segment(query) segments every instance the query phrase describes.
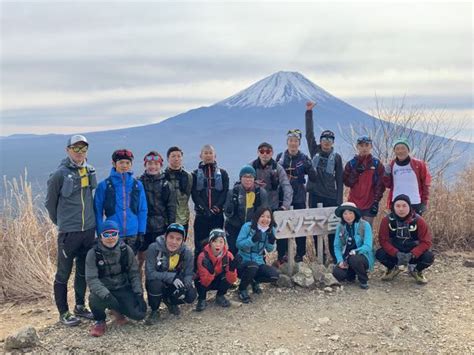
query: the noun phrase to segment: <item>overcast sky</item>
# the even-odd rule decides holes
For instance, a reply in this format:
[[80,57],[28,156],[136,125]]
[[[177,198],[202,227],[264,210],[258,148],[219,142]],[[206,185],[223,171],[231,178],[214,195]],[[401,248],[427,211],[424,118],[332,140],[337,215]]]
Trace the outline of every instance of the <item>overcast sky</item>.
[[153,123],[190,109],[214,103],[279,70],[297,71],[338,98],[367,111],[374,105],[374,95],[388,99],[405,95],[408,102],[447,111],[454,121],[464,120],[470,125],[463,138],[469,139],[473,131],[472,2],[456,3],[293,3],[272,2],[223,4],[219,2],[57,2],[8,2],[2,1],[1,9],[1,136],[16,133],[64,133],[99,130]]

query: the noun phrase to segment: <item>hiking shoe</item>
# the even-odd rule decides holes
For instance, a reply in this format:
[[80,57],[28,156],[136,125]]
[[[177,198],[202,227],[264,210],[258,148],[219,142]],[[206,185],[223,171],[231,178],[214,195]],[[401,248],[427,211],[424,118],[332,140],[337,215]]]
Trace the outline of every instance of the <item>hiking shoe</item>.
[[402,270],[397,267],[395,267],[391,269],[387,269],[386,273],[382,276],[381,280],[384,281],[392,281]]
[[259,283],[258,283],[254,281],[252,284],[252,290],[254,294],[261,294],[263,291]]
[[170,304],[168,304],[167,307],[169,312],[174,315],[177,316],[179,316],[181,314],[180,309],[178,305]]
[[239,299],[240,299],[242,303],[247,303],[251,302],[251,299],[249,295],[247,290],[240,290],[239,293]]
[[159,310],[152,310],[145,321],[145,324],[148,325],[153,325],[157,323],[158,323],[160,316]]
[[413,270],[415,271],[410,272],[410,275],[415,279],[418,284],[422,284],[423,285],[428,283],[428,281],[425,277],[421,271]]
[[94,320],[94,316],[92,312],[87,308],[83,305],[76,305],[73,312],[76,316],[85,318],[90,320]]
[[232,284],[229,289],[229,290],[233,291],[237,290],[240,284],[240,280],[238,278],[237,281]]
[[229,300],[223,295],[217,295],[216,298],[216,304],[220,305],[222,307],[226,308],[231,306],[231,304]]
[[295,261],[295,263],[303,262],[303,256],[296,255],[294,259]]
[[359,286],[360,288],[365,290],[369,289],[369,286],[367,282],[359,282]]
[[80,319],[79,319],[74,315],[68,311],[67,311],[60,315],[59,319],[61,323],[67,326],[76,326],[80,323]]
[[201,312],[207,307],[207,303],[205,299],[198,299],[197,304],[195,309],[197,312]]
[[103,335],[104,335],[106,328],[106,322],[104,321],[96,321],[92,327],[90,329],[90,335],[94,337],[99,337]]
[[122,314],[119,312],[115,310],[110,310],[110,312],[112,316],[114,319],[114,323],[119,326],[122,326],[128,323],[128,321],[126,317]]

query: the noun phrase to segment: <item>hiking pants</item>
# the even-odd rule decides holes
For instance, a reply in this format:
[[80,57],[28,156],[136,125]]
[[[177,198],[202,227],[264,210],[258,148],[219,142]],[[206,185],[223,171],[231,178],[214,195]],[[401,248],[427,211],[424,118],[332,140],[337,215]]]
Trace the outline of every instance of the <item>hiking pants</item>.
[[146,286],[148,297],[148,302],[152,310],[158,310],[162,300],[166,303],[173,305],[177,305],[185,303],[193,303],[196,298],[197,294],[196,289],[192,287],[188,289],[177,290],[174,285],[165,283],[160,280],[152,280],[146,282]]
[[238,276],[240,277],[241,281],[239,286],[239,290],[246,290],[249,285],[254,281],[258,283],[267,283],[276,282],[279,278],[279,271],[274,267],[264,264],[259,265],[256,263],[251,261],[249,262],[244,262],[238,269]]
[[[116,298],[119,304],[119,309],[113,309],[122,314],[131,319],[136,320],[143,320],[146,314],[146,311],[141,310],[131,287],[126,287],[116,290],[110,290],[111,294]],[[89,305],[96,321],[105,321],[106,317],[105,309],[111,309],[111,308],[107,301],[101,298],[94,293],[90,293],[89,298]]]
[[201,284],[199,280],[195,280],[195,284],[197,291],[199,300],[206,300],[207,292],[211,290],[217,290],[217,296],[221,296],[226,294],[231,285],[227,280],[225,276],[225,272],[223,272],[216,276],[209,286],[205,287]]
[[54,297],[59,313],[62,314],[69,310],[67,299],[67,284],[73,268],[74,260],[76,261],[75,276],[74,283],[75,299],[76,305],[85,305],[86,284],[85,277],[85,261],[88,250],[93,247],[95,239],[95,228],[80,232],[58,233],[57,262],[57,270],[54,283]]
[[[433,264],[434,260],[434,254],[429,250],[423,253],[419,258],[412,258],[408,264],[416,264],[415,270],[421,271],[427,268]],[[386,251],[381,248],[376,251],[376,259],[385,266],[389,269],[393,269],[398,264],[398,260],[396,256],[394,257],[385,252]]]
[[333,276],[339,281],[343,281],[345,280],[350,281],[354,281],[356,276],[361,283],[365,283],[368,281],[368,277],[367,273],[369,266],[368,260],[365,256],[360,254],[350,255],[347,260],[348,265],[348,269],[343,269],[336,265],[333,270]]
[[[337,201],[334,199],[324,197],[316,195],[317,194],[312,193],[309,200],[310,208],[317,208],[317,203],[322,203],[323,207],[334,207],[338,206]],[[335,263],[336,259],[334,251],[334,240],[335,234],[328,235],[328,246],[330,254],[332,258],[332,262]],[[317,234],[313,236],[316,255],[317,255],[318,245],[318,241]],[[326,254],[324,253],[323,263],[327,262],[326,261]]]

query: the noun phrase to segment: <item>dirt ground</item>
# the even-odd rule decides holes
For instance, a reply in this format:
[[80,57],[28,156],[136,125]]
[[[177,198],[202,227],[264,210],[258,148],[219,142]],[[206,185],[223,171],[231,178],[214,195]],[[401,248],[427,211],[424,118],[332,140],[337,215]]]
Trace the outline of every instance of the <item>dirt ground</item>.
[[362,290],[355,284],[346,284],[340,289],[328,292],[318,289],[281,289],[267,284],[262,295],[254,296],[251,304],[240,304],[234,292],[230,297],[235,301],[230,309],[219,308],[210,301],[210,306],[200,314],[193,310],[194,306],[182,306],[182,315],[178,318],[163,310],[160,324],[148,327],[142,322],[131,322],[121,328],[109,323],[106,335],[101,338],[93,338],[87,335],[91,322],[84,322],[76,328],[67,328],[57,324],[57,313],[53,303],[44,301],[36,304],[15,305],[9,304],[0,306],[0,339],[2,343],[8,334],[25,325],[34,325],[38,331],[41,343],[34,351],[55,352],[98,352],[107,353],[122,352],[239,353],[296,354],[322,352],[341,353],[439,353],[462,354],[474,353],[474,269],[462,265],[465,255],[445,254],[438,257],[433,266],[425,273],[430,283],[425,286],[416,285],[413,279],[406,274],[400,274],[395,281],[388,283],[379,281],[383,271],[379,266],[371,275],[369,291]]

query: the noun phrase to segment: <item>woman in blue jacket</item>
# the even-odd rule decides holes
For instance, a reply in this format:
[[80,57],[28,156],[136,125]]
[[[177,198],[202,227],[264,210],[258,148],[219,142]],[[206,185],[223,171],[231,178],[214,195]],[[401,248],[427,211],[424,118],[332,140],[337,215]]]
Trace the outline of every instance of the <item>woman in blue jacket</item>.
[[237,238],[238,257],[240,260],[240,265],[238,268],[238,274],[241,280],[239,287],[239,298],[244,303],[249,303],[251,299],[246,288],[251,284],[254,293],[259,294],[263,291],[258,283],[275,282],[279,279],[279,271],[275,268],[266,264],[264,257],[265,252],[271,252],[275,250],[275,236],[276,230],[271,209],[267,207],[261,207],[256,210],[251,222],[244,223]]
[[341,218],[341,222],[337,227],[334,242],[334,248],[337,264],[334,268],[333,275],[340,281],[346,280],[349,281],[354,281],[357,276],[361,289],[368,289],[368,269],[373,270],[374,260],[374,255],[372,245],[372,230],[370,224],[361,218],[361,212],[354,203],[347,202],[342,204],[336,209],[335,213],[337,217]]

